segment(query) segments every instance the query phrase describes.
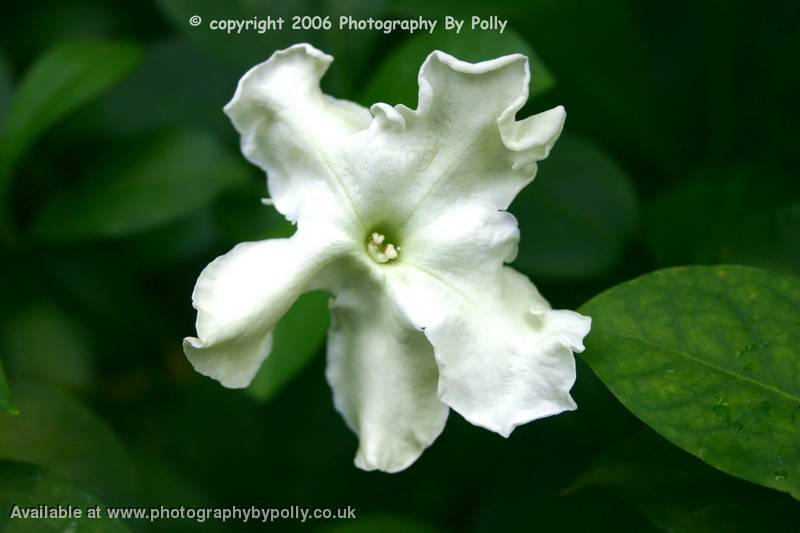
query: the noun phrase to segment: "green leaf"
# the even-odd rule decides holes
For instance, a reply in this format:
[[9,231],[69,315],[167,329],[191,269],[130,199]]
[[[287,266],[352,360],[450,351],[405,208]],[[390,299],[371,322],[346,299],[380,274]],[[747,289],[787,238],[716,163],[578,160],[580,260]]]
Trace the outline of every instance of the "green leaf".
[[141,54],[140,47],[128,43],[108,42],[71,42],[57,46],[46,52],[37,60],[24,77],[14,95],[2,131],[2,144],[0,148],[0,203],[4,203],[8,190],[8,184],[14,165],[39,136],[49,127],[70,113],[96,97],[129,73],[138,63]]
[[215,138],[201,132],[180,130],[167,132],[122,144],[90,169],[75,187],[54,198],[44,206],[35,227],[35,235],[44,240],[75,240],[96,237],[118,237],[138,232],[161,225],[179,218],[206,205],[222,191],[235,183],[244,181],[249,172],[247,165],[223,147]]
[[739,266],[710,267],[683,267],[658,271],[614,287],[585,304],[580,311],[594,318],[584,360],[627,408],[669,440],[724,472],[800,497],[800,358],[796,357],[800,339],[800,279],[754,268]]
[[788,496],[731,477],[707,465],[645,428],[599,454],[586,471],[563,492],[570,495],[592,490],[603,491],[609,487],[634,504],[662,531],[704,533],[767,531],[777,533],[794,531],[800,517],[800,506]]
[[522,191],[509,209],[518,219],[521,235],[520,247],[515,266],[534,276],[552,279],[568,279],[583,278],[602,273],[612,267],[621,257],[625,246],[636,229],[638,220],[636,194],[626,173],[600,148],[584,140],[565,134],[557,142],[548,159],[540,163],[537,175],[533,182]]
[[268,399],[306,366],[318,352],[324,341],[329,323],[329,296],[321,292],[312,292],[302,295],[287,314],[280,320],[275,329],[273,346],[272,350],[249,387],[248,392],[256,398],[263,401]]
[[555,85],[555,80],[538,57],[525,40],[512,30],[508,29],[502,35],[482,31],[468,32],[458,35],[453,32],[438,30],[433,33],[419,33],[412,36],[384,59],[359,99],[363,105],[370,105],[377,102],[385,102],[393,105],[401,103],[411,107],[416,107],[418,91],[417,74],[425,58],[434,50],[441,50],[465,61],[475,62],[492,59],[504,55],[519,53],[528,56],[532,71],[533,98],[543,94]]
[[[46,532],[103,533],[129,533],[129,529],[120,522],[107,517],[105,505],[92,495],[84,491],[60,476],[38,466],[12,461],[0,461],[0,529],[7,533]],[[80,518],[24,518],[10,517],[15,506],[19,507],[18,511],[25,509],[38,509],[41,505],[53,508],[70,506],[83,512]],[[89,518],[86,510],[100,507],[99,518]]]
[[92,380],[92,364],[93,356],[85,329],[66,310],[49,300],[29,301],[13,311],[0,325],[0,348],[11,374],[15,376],[25,376],[68,388],[79,389],[87,386]]
[[0,459],[23,461],[42,465],[70,479],[110,504],[119,505],[130,505],[136,501],[137,476],[131,460],[117,436],[95,415],[69,396],[56,390],[25,382],[13,381],[15,406],[19,408],[19,415],[15,416],[0,414]]

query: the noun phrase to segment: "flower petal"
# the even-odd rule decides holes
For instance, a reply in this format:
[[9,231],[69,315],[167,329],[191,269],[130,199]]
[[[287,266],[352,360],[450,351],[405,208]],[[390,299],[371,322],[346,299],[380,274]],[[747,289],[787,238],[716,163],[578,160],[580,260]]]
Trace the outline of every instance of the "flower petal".
[[[409,210],[400,214],[403,219],[401,259],[393,267],[387,288],[409,319],[424,331],[434,348],[440,375],[438,393],[441,399],[473,423],[508,436],[515,426],[576,407],[568,392],[576,379],[573,352],[583,350],[582,339],[589,332],[590,320],[570,311],[553,311],[527,278],[502,264],[514,259],[519,235],[515,218],[504,210],[519,191],[534,177],[537,161],[547,156],[564,123],[564,108],[557,108],[516,123],[514,116],[526,100],[529,73],[523,56],[510,56],[472,66],[437,52],[431,55],[420,72],[420,102],[418,111],[394,108],[404,124],[386,107],[372,106],[381,113],[368,131],[376,139],[394,139],[395,144],[414,137],[428,139],[425,144],[434,148],[421,151],[413,158],[417,179],[396,195],[409,201]],[[420,164],[418,154],[434,154]],[[384,175],[394,167],[384,165]]]
[[423,328],[434,349],[440,373],[438,394],[442,400],[472,423],[508,436],[515,427],[533,420],[577,408],[569,393],[575,379],[575,364],[572,352],[583,351],[582,340],[590,329],[591,320],[572,311],[552,310],[527,278],[509,267],[503,267],[492,273],[483,273],[483,282],[478,284],[472,279],[467,283],[458,275],[446,275],[403,263],[398,265],[391,277],[390,292],[417,327]]
[[359,436],[360,444],[355,461],[358,467],[367,470],[400,471],[412,464],[443,430],[449,410],[436,396],[438,374],[431,345],[422,333],[411,325],[373,282],[342,289],[332,307],[332,325],[329,333],[327,378],[333,389],[335,405],[353,431]]
[[353,200],[342,186],[337,165],[336,150],[343,136],[367,127],[371,119],[370,112],[354,103],[329,97],[321,92],[319,82],[334,58],[307,44],[300,44],[274,53],[267,61],[252,68],[242,77],[232,100],[224,108],[240,135],[242,151],[249,160],[268,172],[270,193],[277,209],[291,221],[297,221],[303,213],[310,217],[326,214],[345,223],[352,216]]
[[441,52],[432,53],[420,69],[418,110],[375,103],[370,112],[356,104],[323,95],[318,83],[333,59],[305,43],[277,52],[267,61],[251,69],[242,79],[226,110],[242,137],[242,150],[248,158],[268,172],[270,190],[277,209],[294,222],[317,216],[348,230],[354,237],[363,238],[362,233],[390,222],[397,234],[426,226],[430,218],[451,205],[454,194],[475,201],[490,209],[506,209],[519,191],[535,177],[536,161],[545,158],[561,131],[565,117],[562,106],[517,122],[514,116],[527,100],[530,75],[527,59],[519,53],[476,64],[465,63]]
[[[373,121],[368,129],[354,134],[342,146],[341,162],[344,185],[358,201],[362,219],[374,221],[390,220],[399,230],[425,227],[430,219],[450,207],[455,197],[477,203],[491,210],[506,209],[519,191],[534,178],[537,161],[546,157],[561,131],[566,116],[562,106],[517,122],[514,116],[527,100],[530,76],[527,58],[518,54],[476,64],[462,62],[442,52],[433,52],[425,62],[419,73],[419,104],[417,110],[379,103],[372,106]],[[361,202],[360,198],[369,198],[370,202]]]
[[196,326],[197,337],[186,337],[183,344],[185,353],[195,370],[221,382],[224,386],[234,388],[247,387],[271,349],[271,333],[276,323],[303,292],[327,286],[327,278],[335,277],[333,262],[347,245],[322,231],[312,233],[299,230],[292,238],[241,243],[208,265],[200,275],[193,293],[193,305],[198,311]]

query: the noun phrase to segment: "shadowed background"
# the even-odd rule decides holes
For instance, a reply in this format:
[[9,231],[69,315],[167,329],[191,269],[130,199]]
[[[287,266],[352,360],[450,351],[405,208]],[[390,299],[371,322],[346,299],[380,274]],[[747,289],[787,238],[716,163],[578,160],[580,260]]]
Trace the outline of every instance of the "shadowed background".
[[[734,262],[800,274],[800,129],[796,126],[800,10],[791,2],[773,2],[769,7],[741,2],[650,4],[613,0],[600,3],[508,0],[489,9],[476,0],[445,1],[302,0],[298,2],[161,0],[126,4],[81,0],[69,3],[46,1],[5,7],[0,27],[0,190],[2,233],[0,291],[0,360],[8,383],[11,414],[0,414],[0,503],[57,501],[136,506],[355,506],[358,522],[315,521],[302,527],[322,531],[662,531],[667,516],[692,517],[676,531],[754,531],[769,515],[771,531],[790,531],[800,512],[789,496],[724,475],[663,440],[630,414],[580,360],[574,393],[579,410],[517,428],[509,440],[470,425],[453,412],[442,435],[408,471],[394,475],[360,472],[351,464],[358,443],[334,409],[324,374],[324,339],[328,322],[326,295],[305,295],[278,326],[274,352],[248,391],[232,391],[193,372],[181,350],[181,338],[195,331],[190,295],[200,269],[238,242],[291,234],[291,226],[258,200],[266,195],[264,175],[240,156],[237,135],[222,111],[243,72],[278,48],[306,40],[336,58],[322,85],[328,93],[367,105],[379,101],[416,105],[416,72],[429,51],[440,48],[470,62],[519,51],[532,58],[533,91],[522,117],[563,103],[569,113],[564,134],[534,181],[511,206],[523,232],[516,267],[530,276],[555,307],[576,308],[606,287],[664,266]],[[436,33],[305,31],[228,34],[207,29],[208,20],[262,17],[302,15],[373,17],[438,17]],[[465,30],[458,36],[441,30],[444,15],[467,18],[481,13],[510,19],[505,34]],[[213,531],[257,529],[256,524],[173,522],[126,524],[132,530]],[[736,513],[737,501],[761,504],[766,515]],[[277,531],[297,528],[295,521],[270,524]],[[200,28],[189,25],[192,14],[203,18]]]

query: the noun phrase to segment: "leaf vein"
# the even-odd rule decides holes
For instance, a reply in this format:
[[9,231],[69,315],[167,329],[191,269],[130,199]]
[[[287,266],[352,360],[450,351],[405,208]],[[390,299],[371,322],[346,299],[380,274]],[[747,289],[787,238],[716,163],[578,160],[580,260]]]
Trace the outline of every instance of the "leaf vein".
[[749,377],[737,373],[733,371],[701,359],[688,353],[684,353],[677,350],[649,340],[606,329],[605,332],[629,340],[640,342],[671,353],[675,354],[712,369],[735,378],[768,390],[785,397],[795,402],[800,403],[800,397]]

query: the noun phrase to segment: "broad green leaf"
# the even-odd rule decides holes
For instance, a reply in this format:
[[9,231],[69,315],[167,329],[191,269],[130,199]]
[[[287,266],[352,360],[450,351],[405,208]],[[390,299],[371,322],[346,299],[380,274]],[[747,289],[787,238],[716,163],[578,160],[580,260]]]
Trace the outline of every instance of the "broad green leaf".
[[138,232],[167,223],[206,205],[226,188],[245,179],[249,171],[245,163],[222,146],[214,137],[192,130],[167,132],[124,143],[91,168],[75,187],[54,198],[45,205],[35,226],[35,232],[39,238],[50,240],[73,240],[97,237],[118,237]]
[[394,105],[401,103],[411,107],[416,107],[418,91],[417,74],[425,58],[434,50],[441,50],[465,61],[476,62],[514,53],[521,53],[528,57],[531,65],[533,98],[544,93],[554,86],[555,80],[527,42],[512,30],[508,29],[502,34],[478,31],[459,34],[438,30],[433,33],[416,33],[385,58],[364,90],[359,100],[363,105],[370,105],[377,102],[384,102]]
[[2,362],[0,362],[0,412],[5,412],[11,414],[16,414],[17,412],[15,408],[11,405],[9,396],[9,392],[7,383],[3,369]]
[[[39,466],[13,461],[0,461],[0,529],[6,533],[49,532],[91,533],[124,533],[130,530],[120,522],[107,517],[106,506],[93,496],[62,477]],[[18,507],[17,511],[37,509],[41,506],[58,507],[81,509],[82,513],[81,518],[24,518],[12,517],[12,512]],[[100,508],[99,518],[89,518],[87,510]]]
[[59,45],[44,53],[33,65],[22,80],[12,99],[9,111],[2,129],[2,144],[0,148],[0,202],[4,201],[11,172],[16,162],[39,136],[49,127],[70,113],[94,98],[125,76],[137,65],[141,54],[139,47],[128,43],[99,42],[72,42]]
[[792,532],[800,519],[800,505],[789,497],[724,474],[674,446],[650,430],[645,428],[600,453],[588,468],[563,492],[570,495],[579,493],[605,491],[609,488],[637,506],[662,532],[720,533],[747,533],[753,531]]
[[42,465],[70,479],[110,504],[121,505],[130,505],[135,502],[137,478],[132,462],[119,439],[97,416],[69,396],[57,390],[25,382],[13,381],[14,404],[19,410],[19,414],[15,416],[0,414],[0,459],[23,461]]
[[617,286],[597,296],[580,309],[594,320],[583,359],[627,408],[666,438],[717,468],[734,475],[800,497],[800,359],[796,348],[800,343],[800,279],[751,267],[735,266],[685,267],[661,270]]
[[0,326],[0,350],[12,375],[32,378],[68,388],[84,388],[92,381],[92,354],[87,334],[82,325],[69,315],[67,311],[49,300],[36,300],[21,306],[9,314]]
[[564,134],[556,144],[548,159],[540,163],[536,179],[520,193],[509,209],[518,219],[521,235],[520,247],[515,266],[534,276],[555,279],[567,279],[582,278],[602,273],[614,265],[621,257],[626,244],[635,231],[638,219],[636,194],[628,177],[615,161],[598,147],[578,138]]
[[321,292],[312,292],[301,296],[291,309],[278,323],[274,333],[272,350],[248,389],[251,395],[261,400],[267,400],[293,377],[303,369],[319,351],[324,341],[329,323],[329,296]]

